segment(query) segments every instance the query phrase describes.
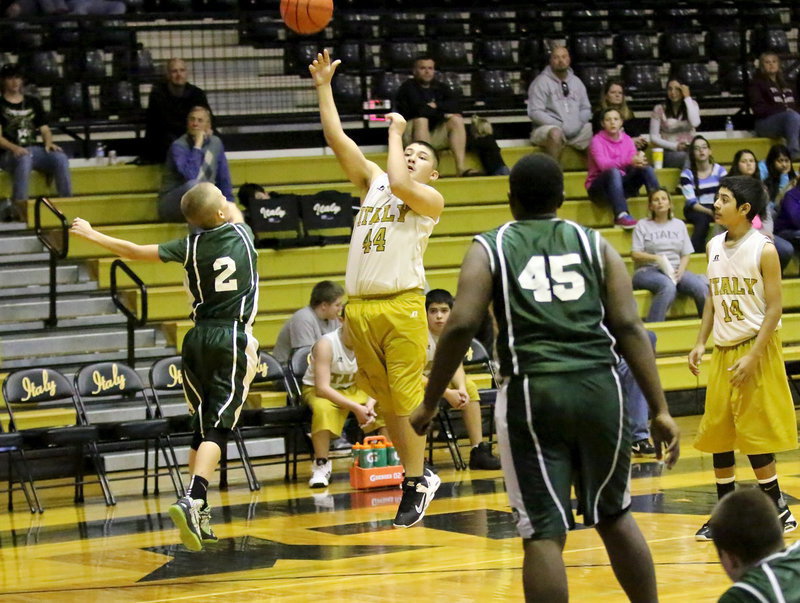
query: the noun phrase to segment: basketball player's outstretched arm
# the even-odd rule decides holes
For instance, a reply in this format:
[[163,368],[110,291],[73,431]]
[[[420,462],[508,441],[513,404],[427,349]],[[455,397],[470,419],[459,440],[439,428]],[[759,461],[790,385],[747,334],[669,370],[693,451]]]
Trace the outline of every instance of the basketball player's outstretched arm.
[[606,277],[603,301],[607,318],[607,325],[616,339],[623,356],[630,367],[649,405],[652,417],[651,430],[658,458],[662,459],[662,444],[666,446],[665,461],[668,467],[672,467],[679,458],[679,429],[669,412],[655,363],[655,358],[649,338],[639,316],[633,294],[631,281],[626,268],[620,256],[605,240],[601,240],[603,251]]
[[462,362],[472,339],[480,327],[491,299],[492,287],[492,276],[487,253],[481,244],[473,243],[463,261],[459,278],[456,300],[438,343],[422,404],[415,409],[410,417],[411,425],[419,435],[424,434],[438,410],[438,404],[453,375]]
[[336,69],[341,62],[340,60],[331,61],[327,48],[323,53],[318,54],[316,59],[308,67],[317,91],[321,122],[326,142],[332,149],[348,179],[364,193],[368,189],[373,179],[382,173],[380,167],[367,159],[354,141],[345,134],[336,107],[331,86],[331,81]]
[[415,151],[413,147],[409,147],[408,152],[404,147],[402,137],[407,125],[405,118],[398,113],[389,113],[386,117],[389,121],[387,171],[389,182],[392,192],[416,213],[438,219],[444,207],[444,200],[442,195],[432,187],[412,179],[410,174],[411,164],[416,165],[416,161],[423,155],[432,161],[427,149]]
[[158,252],[158,245],[141,245],[125,240],[108,236],[93,229],[90,223],[80,218],[75,218],[72,223],[70,233],[93,242],[121,257],[125,259],[132,259],[154,261],[161,261]]

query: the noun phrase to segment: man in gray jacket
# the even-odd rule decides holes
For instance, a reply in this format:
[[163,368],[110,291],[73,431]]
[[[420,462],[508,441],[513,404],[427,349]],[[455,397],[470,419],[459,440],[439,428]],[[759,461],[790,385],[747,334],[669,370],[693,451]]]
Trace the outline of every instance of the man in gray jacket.
[[539,146],[558,161],[564,146],[568,145],[585,152],[592,138],[591,116],[591,107],[585,87],[570,67],[571,59],[567,49],[561,45],[552,47],[548,66],[536,77],[529,87],[527,109],[528,115],[533,123],[531,143]]

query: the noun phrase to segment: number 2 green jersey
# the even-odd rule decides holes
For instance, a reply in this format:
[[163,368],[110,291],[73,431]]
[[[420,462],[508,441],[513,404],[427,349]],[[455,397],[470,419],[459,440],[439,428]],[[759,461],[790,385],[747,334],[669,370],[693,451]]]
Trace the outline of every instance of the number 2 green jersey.
[[205,319],[236,320],[252,326],[258,306],[258,279],[257,254],[253,242],[253,233],[246,224],[226,224],[159,245],[159,256],[163,262],[172,261],[182,263],[186,272],[186,284],[193,299],[191,318],[197,322]]
[[509,222],[496,229],[476,236],[475,240],[484,246],[488,254],[493,275],[493,305],[498,327],[497,350],[501,365],[501,373],[505,376],[576,371],[615,364],[614,339],[603,322],[605,313],[602,299],[604,272],[599,233],[571,222],[554,218],[549,220],[529,220]]

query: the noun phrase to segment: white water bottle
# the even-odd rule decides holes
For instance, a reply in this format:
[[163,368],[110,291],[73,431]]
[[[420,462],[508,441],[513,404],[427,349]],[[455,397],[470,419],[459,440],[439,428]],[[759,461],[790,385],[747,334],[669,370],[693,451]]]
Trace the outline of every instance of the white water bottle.
[[733,136],[734,126],[731,116],[726,117],[725,127],[726,135],[729,139]]
[[97,165],[105,165],[105,147],[102,143],[98,142],[96,146],[95,155],[95,161]]

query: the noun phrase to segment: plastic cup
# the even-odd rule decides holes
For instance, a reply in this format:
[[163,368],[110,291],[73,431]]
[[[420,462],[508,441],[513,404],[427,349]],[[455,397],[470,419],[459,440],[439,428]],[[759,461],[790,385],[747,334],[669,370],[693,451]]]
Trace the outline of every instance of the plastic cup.
[[652,148],[652,157],[653,167],[656,169],[662,169],[664,160],[664,148]]

